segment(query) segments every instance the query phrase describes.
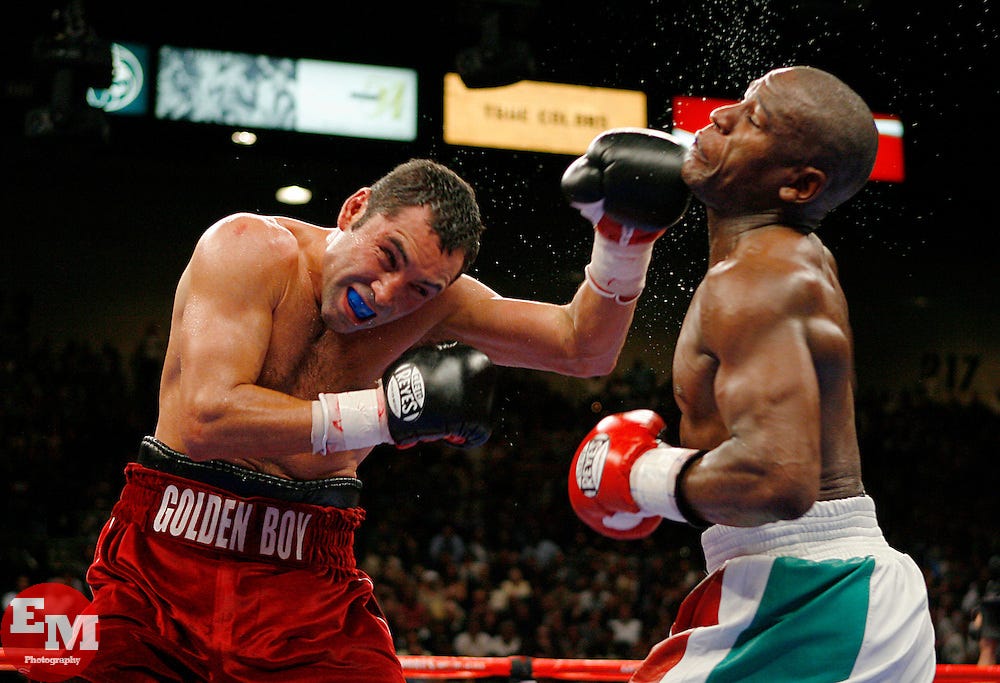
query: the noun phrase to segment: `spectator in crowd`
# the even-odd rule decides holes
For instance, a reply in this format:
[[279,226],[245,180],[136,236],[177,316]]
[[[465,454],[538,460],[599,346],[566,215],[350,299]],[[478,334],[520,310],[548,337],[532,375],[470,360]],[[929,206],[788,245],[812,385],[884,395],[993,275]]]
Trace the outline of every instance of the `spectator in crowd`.
[[490,595],[490,604],[496,611],[505,612],[510,610],[513,601],[529,598],[532,593],[531,583],[524,577],[523,570],[518,566],[510,566],[507,571],[507,575]]
[[518,632],[512,619],[502,619],[499,624],[499,629],[494,640],[493,649],[493,655],[502,657],[520,654],[522,650],[522,640],[521,636]]
[[978,643],[979,649],[978,665],[983,666],[997,665],[997,645],[1000,638],[1000,555],[990,556],[988,565],[989,577],[979,607],[977,618],[979,633]]
[[[481,477],[514,470],[527,460],[536,460],[539,476],[563,478],[565,462],[537,455],[534,433],[556,422],[558,410],[569,433],[585,429],[595,419],[585,392],[574,387],[595,384],[591,379],[555,391],[530,374],[513,373],[503,387],[509,402],[522,395],[560,397],[537,406],[537,420],[503,421],[497,430],[485,464],[459,458],[433,445],[392,460],[392,478],[419,486],[416,494],[374,474],[366,491],[371,525],[359,538],[359,561],[378,586],[378,594],[401,654],[449,654],[428,649],[430,617],[414,600],[421,575],[427,568],[425,551],[441,522],[419,515],[428,493],[445,486],[446,469],[478,486],[484,497],[461,525],[468,530],[467,555],[453,580],[447,568],[438,568],[448,595],[464,609],[469,620],[475,613],[488,633],[495,633],[498,616],[488,609],[489,592],[510,566],[518,566],[534,589],[526,599],[537,619],[530,629],[519,633],[522,650],[516,654],[574,658],[612,656],[610,617],[618,587],[608,585],[600,569],[619,564],[622,548],[597,539],[580,540],[581,527],[561,497],[543,501],[531,490],[503,489],[503,495],[480,483]],[[99,419],[100,383],[118,381],[130,368],[112,368],[114,356],[79,341],[67,348],[51,340],[32,338],[26,330],[0,330],[10,342],[0,347],[0,472],[0,510],[11,523],[0,526],[0,567],[8,599],[30,585],[61,574],[66,567],[82,581],[82,571],[61,563],[66,548],[83,564],[90,556],[102,520],[136,435],[129,399],[110,407],[111,414]],[[995,516],[999,469],[988,464],[1000,427],[1000,416],[977,402],[941,404],[916,389],[908,392],[859,392],[858,422],[873,492],[882,502],[883,527],[898,547],[908,549],[924,570],[936,623],[947,629],[966,628],[936,615],[971,610],[963,601],[971,583],[978,586],[973,604],[981,607],[988,590],[990,556],[1000,553],[1000,537],[981,520]],[[628,550],[640,583],[633,613],[642,621],[643,640],[667,630],[681,599],[698,578],[697,537],[679,528],[656,532],[679,540],[674,548]],[[527,542],[511,548],[498,526],[518,519]],[[988,649],[974,637],[964,653],[970,665]],[[73,397],[74,411],[51,410],[50,398]],[[454,650],[454,637],[469,627],[460,618],[445,624]],[[562,548],[558,555],[538,552],[544,537]],[[527,519],[547,519],[544,536],[538,536]],[[57,481],[69,477],[75,493],[69,496]],[[427,468],[434,461],[446,462],[448,468]],[[96,444],[125,443],[121,450]],[[550,558],[548,568],[538,561],[542,553]],[[81,371],[88,363],[99,372]],[[951,655],[938,651],[941,663]],[[943,482],[927,488],[928,480]]]
[[642,621],[634,614],[632,604],[625,600],[618,600],[615,613],[605,622],[611,634],[612,655],[619,658],[628,658],[635,654],[634,649],[641,640],[643,625]]
[[482,621],[479,615],[471,615],[466,621],[466,626],[455,635],[452,645],[453,652],[458,656],[479,657],[491,656],[495,650],[495,637],[483,629]]
[[445,562],[449,561],[456,564],[462,564],[466,554],[466,545],[464,539],[457,531],[453,523],[446,522],[436,534],[431,538],[428,548],[428,555],[433,565],[438,568]]

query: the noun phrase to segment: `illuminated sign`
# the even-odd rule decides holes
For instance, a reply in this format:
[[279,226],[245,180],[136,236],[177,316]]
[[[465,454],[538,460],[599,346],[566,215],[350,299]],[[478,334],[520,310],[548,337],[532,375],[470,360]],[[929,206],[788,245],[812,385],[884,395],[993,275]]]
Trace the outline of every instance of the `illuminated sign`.
[[495,88],[466,88],[458,74],[448,73],[444,79],[443,137],[447,144],[569,154],[582,154],[597,134],[614,127],[644,127],[648,124],[646,96],[643,92],[528,81]]
[[903,125],[901,120],[895,116],[875,113],[874,117],[879,135],[878,149],[871,179],[892,182],[901,182],[905,179],[903,145]]
[[113,70],[111,87],[104,89],[88,88],[86,98],[89,105],[109,113],[127,115],[142,115],[148,112],[148,91],[147,75],[149,71],[149,51],[146,46],[128,43],[111,43]]
[[298,105],[297,130],[302,131],[410,141],[416,139],[417,112],[417,76],[415,71],[409,69],[303,60],[299,60],[296,84],[296,98]]
[[[894,182],[902,182],[904,178],[903,135],[903,123],[898,117],[884,114],[874,114],[876,126],[879,134],[878,149],[874,167],[870,176],[871,180]],[[689,97],[677,96],[672,100],[673,116],[673,134],[689,144],[697,131],[710,123],[709,115],[715,108],[737,103],[733,100],[701,97]]]
[[160,51],[155,114],[156,118],[368,138],[411,141],[417,137],[417,73],[411,69],[300,59],[292,59],[228,52],[179,48],[164,46]]

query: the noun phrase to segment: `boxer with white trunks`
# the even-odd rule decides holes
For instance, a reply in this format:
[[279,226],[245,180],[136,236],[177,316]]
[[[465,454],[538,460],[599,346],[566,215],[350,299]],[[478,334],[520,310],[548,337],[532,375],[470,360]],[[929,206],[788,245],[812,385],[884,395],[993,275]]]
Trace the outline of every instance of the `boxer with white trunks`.
[[702,539],[710,574],[685,600],[668,637],[653,648],[632,682],[831,681],[930,682],[935,674],[934,637],[922,574],[909,557],[887,546],[877,521],[874,503],[863,488],[854,410],[853,342],[846,302],[833,257],[814,232],[826,214],[856,194],[867,181],[875,159],[877,135],[872,114],[862,98],[832,74],[803,66],[775,69],[752,83],[740,102],[713,110],[710,124],[698,132],[683,164],[682,177],[708,213],[709,269],[694,293],[678,337],[673,360],[674,395],[681,412],[679,447],[661,441],[665,423],[652,409],[605,416],[580,444],[569,473],[569,498],[579,517],[597,532],[620,540],[648,537],[664,519],[705,528]]

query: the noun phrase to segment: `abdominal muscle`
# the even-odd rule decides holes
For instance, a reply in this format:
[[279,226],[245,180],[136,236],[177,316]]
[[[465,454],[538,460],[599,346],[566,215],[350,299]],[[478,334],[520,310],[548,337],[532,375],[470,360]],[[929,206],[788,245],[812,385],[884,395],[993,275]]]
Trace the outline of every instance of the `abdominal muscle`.
[[308,481],[337,477],[356,477],[358,468],[373,449],[366,448],[323,455],[319,454],[306,453],[285,457],[280,460],[245,458],[247,459],[235,458],[229,461],[252,470],[283,478]]

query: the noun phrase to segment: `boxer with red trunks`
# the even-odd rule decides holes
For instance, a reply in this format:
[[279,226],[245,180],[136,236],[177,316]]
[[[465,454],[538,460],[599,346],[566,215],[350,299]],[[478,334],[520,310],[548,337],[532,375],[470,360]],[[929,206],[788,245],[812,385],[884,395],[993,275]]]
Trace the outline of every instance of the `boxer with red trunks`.
[[[162,376],[156,432],[143,440],[137,462],[128,464],[124,490],[102,532],[88,577],[100,626],[100,651],[83,676],[89,681],[336,681],[344,683],[403,683],[402,670],[368,578],[355,564],[352,535],[364,517],[356,469],[376,445],[439,440],[466,447],[481,445],[490,435],[495,364],[589,377],[607,374],[616,366],[643,285],[655,238],[684,215],[690,194],[678,176],[684,148],[663,132],[631,128],[609,136],[592,153],[623,171],[622,176],[590,174],[591,193],[576,206],[594,224],[592,257],[584,281],[570,302],[563,305],[505,298],[465,273],[477,255],[482,224],[473,189],[449,169],[428,160],[411,160],[347,198],[332,229],[284,217],[236,214],[220,220],[202,235],[178,284]],[[643,224],[643,232],[621,228],[624,220]],[[593,193],[608,195],[604,210]],[[656,192],[632,193],[645,185]]]
[[813,67],[774,69],[751,84],[740,102],[713,110],[710,124],[698,132],[682,167],[683,178],[707,210],[709,268],[694,294],[678,336],[673,363],[674,394],[681,411],[679,448],[660,440],[665,422],[650,409],[604,417],[578,447],[569,476],[570,500],[579,517],[600,534],[625,540],[650,536],[664,518],[708,529],[701,536],[710,575],[683,601],[672,628],[631,678],[634,683],[754,681],[864,681],[929,683],[935,675],[934,638],[923,575],[910,557],[889,547],[878,525],[874,503],[864,490],[855,421],[853,343],[847,304],[832,255],[814,233],[823,218],[863,188],[874,163],[878,138],[872,114],[860,96],[833,75]]

